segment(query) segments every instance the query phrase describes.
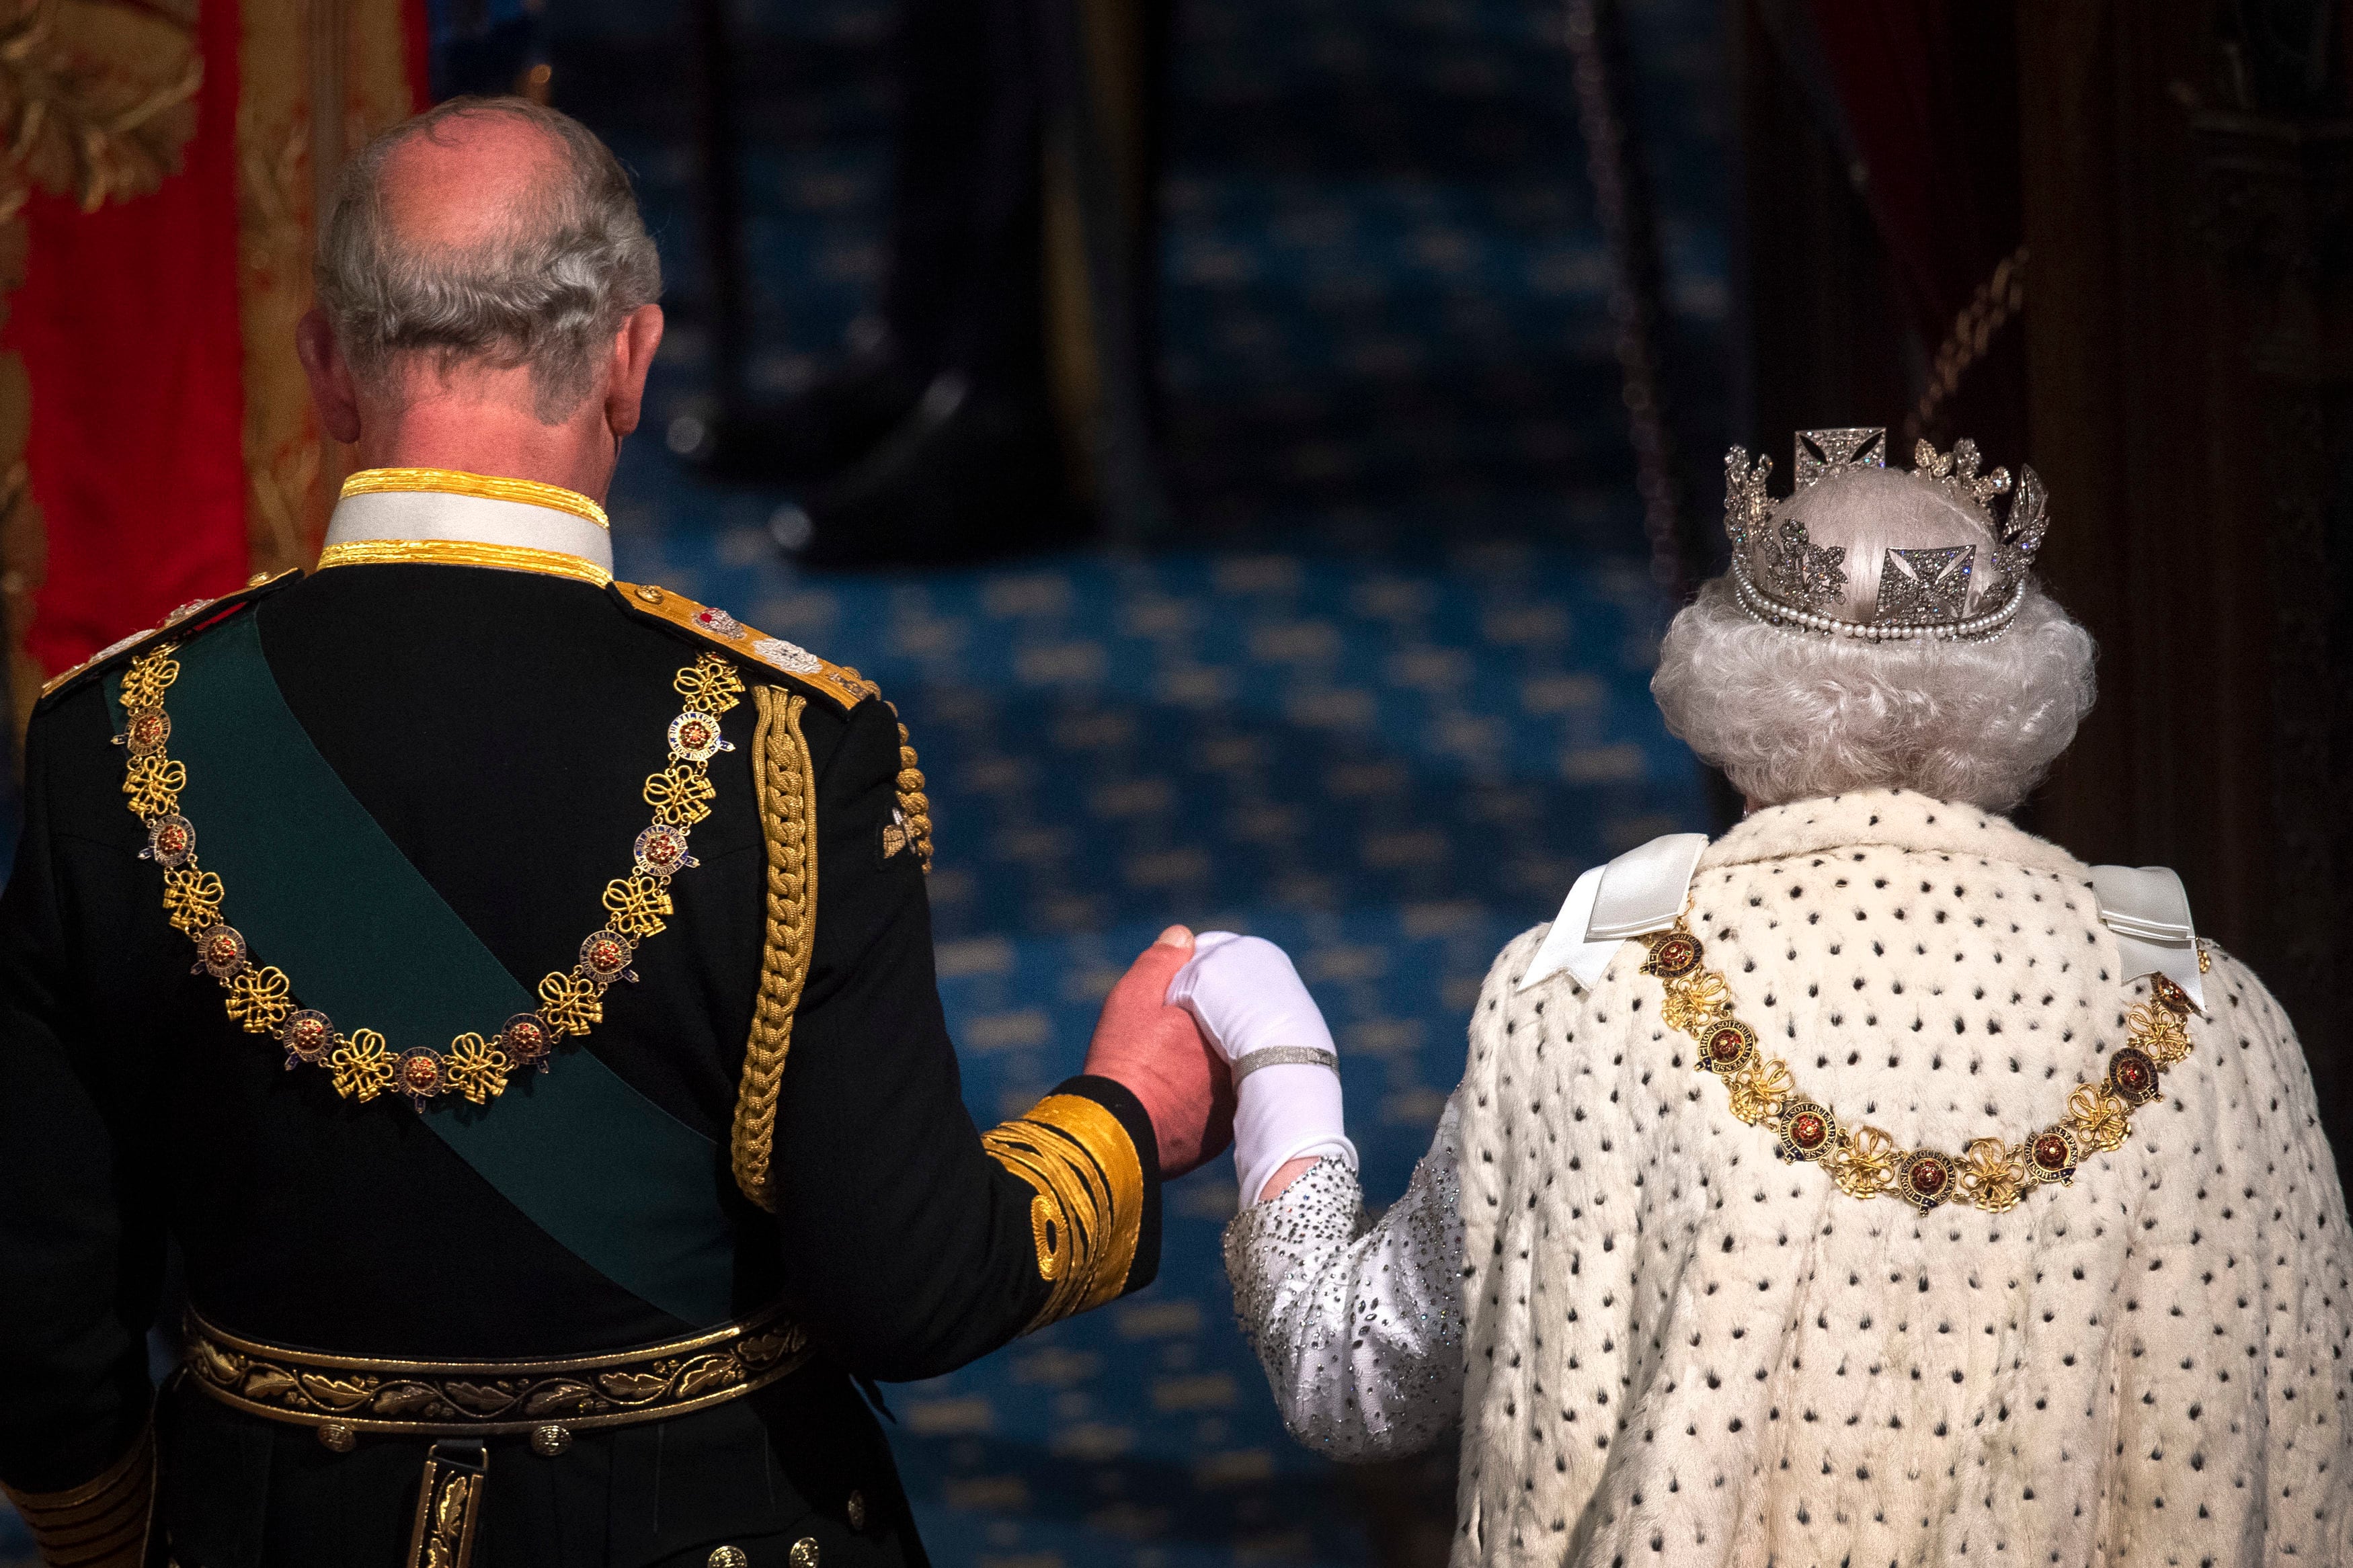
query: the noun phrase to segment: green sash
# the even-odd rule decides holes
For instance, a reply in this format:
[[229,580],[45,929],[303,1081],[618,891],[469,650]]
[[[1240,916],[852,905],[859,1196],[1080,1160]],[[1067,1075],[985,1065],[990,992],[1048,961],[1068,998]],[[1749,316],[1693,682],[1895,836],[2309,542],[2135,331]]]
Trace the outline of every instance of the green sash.
[[[396,1052],[420,1044],[440,1048],[467,1030],[489,1035],[537,1001],[466,926],[349,792],[287,706],[264,658],[255,616],[248,612],[185,646],[166,706],[173,718],[171,750],[188,768],[181,809],[195,826],[202,866],[220,876],[227,890],[226,912],[260,960],[288,973],[301,1005],[323,1011],[345,1030],[364,1026],[382,1031]],[[731,1318],[734,1233],[719,1197],[726,1164],[715,1144],[647,1099],[581,1045],[559,1049],[548,1072],[517,1072],[501,1096],[481,1109],[453,1099],[434,1102],[420,1120],[535,1225],[616,1284],[695,1328]],[[380,1114],[409,1116],[410,1109],[388,1093]],[[120,724],[120,676],[107,686]]]

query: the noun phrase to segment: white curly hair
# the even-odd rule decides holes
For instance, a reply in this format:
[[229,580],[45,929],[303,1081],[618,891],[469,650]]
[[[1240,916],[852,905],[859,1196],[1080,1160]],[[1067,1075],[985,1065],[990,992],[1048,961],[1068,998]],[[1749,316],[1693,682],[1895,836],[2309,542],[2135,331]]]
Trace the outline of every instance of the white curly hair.
[[[2095,643],[2041,587],[2030,585],[2015,618],[2000,636],[1985,641],[1868,642],[1764,624],[1740,607],[1728,577],[1716,578],[1673,619],[1651,688],[1671,731],[1724,773],[1754,805],[1770,805],[1866,788],[1897,787],[2005,813],[2018,805],[2068,745],[2095,697]],[[1866,620],[1886,548],[1977,542],[1980,567],[1992,564],[1994,531],[1982,511],[1912,476],[1877,469],[1821,479],[1776,514],[1805,521],[1816,546],[1844,546],[1849,592],[1830,614]]]

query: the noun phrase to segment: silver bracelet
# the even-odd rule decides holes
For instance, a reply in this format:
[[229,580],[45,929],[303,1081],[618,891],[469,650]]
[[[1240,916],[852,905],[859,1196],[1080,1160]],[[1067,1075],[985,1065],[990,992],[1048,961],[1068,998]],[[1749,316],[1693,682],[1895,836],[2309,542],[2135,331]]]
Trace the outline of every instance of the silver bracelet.
[[1276,1047],[1262,1048],[1247,1054],[1232,1063],[1231,1077],[1236,1085],[1251,1073],[1264,1068],[1283,1065],[1312,1065],[1337,1071],[1337,1057],[1335,1051],[1316,1047]]

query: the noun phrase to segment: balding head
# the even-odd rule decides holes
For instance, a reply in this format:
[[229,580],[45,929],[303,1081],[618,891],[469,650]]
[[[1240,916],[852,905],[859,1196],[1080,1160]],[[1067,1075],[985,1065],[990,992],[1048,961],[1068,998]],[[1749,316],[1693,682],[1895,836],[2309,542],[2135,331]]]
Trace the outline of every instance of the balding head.
[[476,361],[504,371],[528,365],[535,414],[550,425],[565,418],[595,390],[602,358],[625,317],[659,294],[659,265],[623,169],[604,144],[571,117],[520,99],[452,100],[391,129],[361,150],[343,169],[319,249],[316,274],[319,303],[356,378],[380,384],[410,355],[425,355],[445,373]]

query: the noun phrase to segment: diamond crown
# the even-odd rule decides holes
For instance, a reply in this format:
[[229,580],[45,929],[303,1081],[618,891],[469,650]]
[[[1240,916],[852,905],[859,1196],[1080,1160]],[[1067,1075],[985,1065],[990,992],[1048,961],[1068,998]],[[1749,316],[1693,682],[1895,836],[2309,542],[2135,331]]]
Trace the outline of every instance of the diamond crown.
[[[1732,544],[1735,592],[1743,608],[1757,619],[1789,629],[1878,640],[1976,640],[2000,635],[2022,603],[2031,563],[2048,531],[2047,493],[2032,468],[2022,467],[2015,483],[2004,468],[1983,471],[1978,447],[1965,437],[1944,454],[1924,440],[1916,443],[1911,478],[1986,514],[1995,523],[1994,584],[1979,584],[1993,607],[1969,614],[1977,551],[1974,542],[1884,552],[1874,610],[1868,620],[1849,620],[1832,614],[1848,590],[1844,546],[1816,546],[1799,519],[1772,520],[1775,504],[1767,488],[1772,460],[1735,447],[1727,453],[1724,527]],[[1877,426],[1802,431],[1795,440],[1793,497],[1838,471],[1885,468],[1886,432]],[[1997,520],[1993,502],[2010,497]]]

